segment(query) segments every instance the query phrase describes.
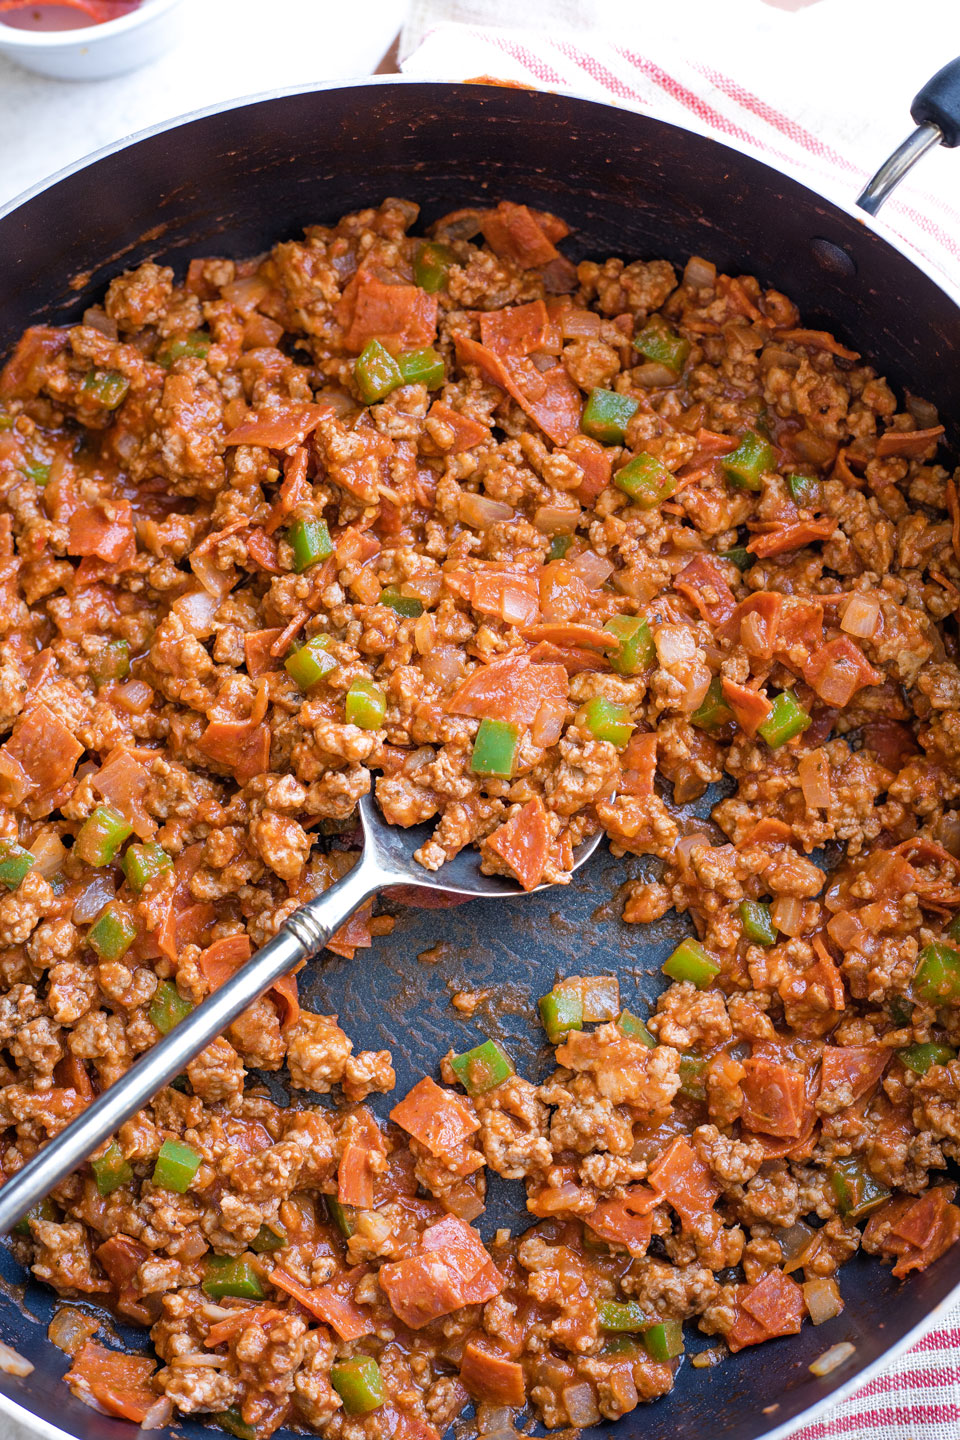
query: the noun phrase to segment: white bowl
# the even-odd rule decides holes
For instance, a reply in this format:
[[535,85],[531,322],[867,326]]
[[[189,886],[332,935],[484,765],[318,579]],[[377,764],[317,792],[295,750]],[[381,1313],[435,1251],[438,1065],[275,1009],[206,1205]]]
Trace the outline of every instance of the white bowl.
[[34,32],[0,24],[0,53],[40,75],[63,80],[100,80],[133,70],[165,53],[179,39],[183,17],[179,12],[182,0],[144,0],[138,9],[113,21],[60,31]]

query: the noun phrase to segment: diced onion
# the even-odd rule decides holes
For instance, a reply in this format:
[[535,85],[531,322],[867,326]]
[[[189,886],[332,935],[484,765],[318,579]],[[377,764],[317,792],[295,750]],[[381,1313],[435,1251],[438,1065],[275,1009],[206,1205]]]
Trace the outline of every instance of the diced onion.
[[796,897],[784,896],[774,900],[771,906],[771,918],[778,931],[792,938],[798,936],[801,932],[803,924],[804,909],[802,901]]
[[563,339],[596,338],[600,331],[601,319],[600,315],[593,311],[577,306],[571,306],[564,314],[561,321]]
[[826,1351],[816,1360],[809,1365],[809,1370],[819,1378],[827,1375],[844,1363],[855,1353],[855,1346],[849,1342],[841,1342]]
[[794,371],[800,368],[802,356],[798,353],[776,345],[766,345],[760,357],[760,370],[765,373],[774,367]]
[[451,685],[461,678],[463,673],[462,654],[458,647],[447,645],[440,645],[434,647],[428,654],[422,655],[421,668],[425,676],[434,683],[443,686]]
[[784,1262],[783,1268],[787,1274],[801,1266],[803,1255],[809,1247],[816,1234],[813,1228],[799,1220],[793,1225],[779,1232],[776,1237],[780,1247]]
[[511,505],[471,492],[462,492],[458,499],[458,513],[460,521],[476,529],[485,529],[499,522],[507,521],[513,518],[515,513]]
[[436,752],[432,746],[425,745],[419,747],[407,755],[403,763],[402,769],[404,774],[409,777],[424,766],[433,763],[436,758]]
[[329,407],[333,415],[342,416],[357,409],[357,402],[348,393],[336,388],[319,390],[316,394],[316,401]]
[[539,507],[534,516],[534,524],[541,533],[549,535],[564,534],[571,534],[575,532],[581,515],[581,507],[571,498],[570,504],[564,505],[550,503]]
[[36,872],[48,879],[57,873],[62,867],[67,851],[60,837],[53,828],[45,828],[38,833],[29,848],[34,857]]
[[95,876],[80,894],[75,903],[72,914],[73,921],[79,923],[92,921],[115,896],[115,885],[112,873],[106,872]]
[[439,598],[443,578],[438,569],[419,574],[402,583],[400,587],[400,594],[405,597],[417,599],[426,605],[434,604]]
[[169,1422],[172,1412],[172,1402],[168,1396],[162,1396],[150,1407],[139,1423],[139,1428],[148,1431],[161,1429]]
[[614,565],[605,557],[601,556],[588,549],[571,561],[571,568],[578,574],[588,590],[595,590],[600,588],[614,571]]
[[204,589],[187,592],[173,602],[171,609],[178,617],[186,630],[198,638],[209,636],[213,630],[213,622],[221,600]]
[[237,571],[232,566],[225,570],[216,565],[214,556],[210,551],[199,555],[192,555],[189,562],[191,569],[208,595],[221,599],[231,590],[237,579]]
[[906,407],[920,429],[932,428],[940,422],[937,407],[930,402],[907,391],[905,397]]
[[268,282],[257,274],[230,282],[222,287],[221,294],[224,299],[242,313],[247,314],[256,308],[269,292],[270,287]]
[[816,1326],[822,1324],[840,1314],[843,1308],[843,1303],[837,1283],[833,1278],[819,1277],[803,1284],[802,1288],[808,1312],[812,1322]]
[[481,1402],[476,1409],[475,1421],[479,1435],[488,1436],[506,1431],[512,1433],[512,1423],[513,1412],[509,1407],[493,1405],[489,1402]]
[[562,732],[567,708],[566,703],[558,698],[542,700],[531,728],[531,739],[534,745],[546,749],[558,741]]
[[684,692],[679,707],[684,713],[689,714],[698,709],[704,700],[713,677],[709,667],[699,660],[695,659],[674,667],[672,671],[675,678],[682,684]]
[[691,1357],[691,1364],[696,1368],[708,1368],[720,1363],[727,1358],[730,1352],[726,1348],[718,1347],[701,1351]]
[[116,322],[100,307],[96,306],[87,309],[83,315],[83,326],[94,329],[110,340],[116,342],[118,338],[118,330]]
[[768,635],[768,624],[765,618],[754,611],[743,616],[740,627],[740,638],[743,649],[749,654],[755,656],[761,656],[767,653]]
[[557,1187],[547,1188],[536,1196],[537,1214],[554,1214],[572,1209],[582,1200],[582,1193],[577,1185],[571,1181],[567,1181]]
[[873,596],[854,594],[850,598],[845,607],[840,623],[842,631],[861,639],[871,639],[875,634],[880,613],[879,601]]
[[[520,586],[512,584],[508,579],[504,586],[501,611],[503,620],[509,624],[526,625],[531,623],[531,619],[535,618],[536,604],[532,602],[529,592]],[[531,618],[531,608],[535,615]]]
[[415,647],[420,655],[428,655],[434,648],[436,641],[436,624],[433,616],[428,612],[418,617],[414,625],[413,631]]
[[587,1427],[598,1423],[601,1418],[595,1394],[591,1385],[585,1382],[566,1386],[562,1391],[562,1397],[570,1423],[578,1427]]
[[468,1223],[479,1216],[485,1209],[485,1202],[478,1194],[475,1188],[465,1183],[461,1183],[444,1191],[444,1205],[447,1211]]
[[696,640],[691,630],[685,625],[666,624],[657,627],[653,637],[660,663],[665,669],[682,661],[692,660],[696,652]]
[[681,866],[688,866],[690,853],[695,848],[711,848],[711,839],[706,833],[696,832],[678,839],[675,848],[675,853]]
[[828,808],[832,801],[829,760],[822,748],[803,753],[798,765],[798,773],[805,802],[809,808]]
[[141,715],[146,713],[152,703],[154,695],[153,689],[145,682],[137,679],[132,679],[119,686],[114,687],[111,696],[113,703],[133,714]]
[[75,1355],[86,1341],[100,1328],[99,1323],[95,1318],[73,1307],[63,1306],[57,1310],[50,1323],[47,1333],[51,1342],[68,1355]]
[[658,362],[649,362],[635,368],[632,373],[633,380],[643,388],[657,388],[675,385],[677,381],[677,374],[668,367]]
[[6,1343],[0,1341],[0,1370],[7,1374],[22,1377],[30,1375],[34,1370],[34,1365]]
[[841,910],[828,921],[827,931],[831,939],[843,950],[854,947],[861,937],[862,927],[857,919],[849,911]]
[[588,1022],[604,1022],[616,1019],[621,1010],[618,978],[613,976],[582,977],[577,987],[583,1003],[583,1019]]
[[716,265],[700,256],[692,256],[687,262],[683,275],[683,283],[697,289],[715,287],[717,272]]

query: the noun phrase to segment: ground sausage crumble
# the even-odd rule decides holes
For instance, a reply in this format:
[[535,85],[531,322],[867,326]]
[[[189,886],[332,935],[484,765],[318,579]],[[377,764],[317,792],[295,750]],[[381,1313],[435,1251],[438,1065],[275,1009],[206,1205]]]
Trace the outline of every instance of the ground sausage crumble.
[[[540,1004],[556,1067],[541,1085],[521,1076],[496,1041],[444,1059],[378,1122],[365,1100],[396,1085],[389,1051],[356,1053],[337,1019],[301,1009],[293,976],[278,982],[17,1229],[18,1259],[68,1300],[102,1302],[149,1330],[157,1360],[104,1347],[90,1311],[65,1306],[50,1334],[73,1357],[67,1383],[87,1402],[150,1428],[178,1414],[209,1416],[241,1440],[262,1440],[288,1423],[333,1440],[438,1440],[468,1404],[531,1410],[551,1428],[613,1419],[671,1389],[688,1322],[732,1352],[831,1318],[842,1309],[840,1267],[861,1245],[905,1276],[934,1262],[960,1234],[947,1166],[960,1158],[960,665],[960,511],[956,478],[936,459],[943,429],[930,405],[889,385],[831,334],[806,328],[789,298],[704,261],[568,261],[563,220],[510,202],[446,216],[417,238],[417,205],[392,198],[250,260],[193,259],[183,277],[153,262],[118,277],[78,326],[27,330],[0,375],[0,1167],[7,1178],[354,860],[356,801],[371,790],[390,823],[433,826],[417,858],[434,870],[466,846],[527,889],[568,879],[577,843],[603,830],[614,852],[652,857],[648,877],[625,885],[624,919],[644,925],[675,909],[692,920],[652,1015],[623,1011],[615,977],[567,976]],[[531,1228],[484,1244],[478,1233],[487,1169],[525,1186]],[[392,923],[366,906],[330,942],[348,959]],[[296,1104],[279,1108],[255,1074],[285,1069]],[[723,781],[709,822],[692,822],[686,807]]]

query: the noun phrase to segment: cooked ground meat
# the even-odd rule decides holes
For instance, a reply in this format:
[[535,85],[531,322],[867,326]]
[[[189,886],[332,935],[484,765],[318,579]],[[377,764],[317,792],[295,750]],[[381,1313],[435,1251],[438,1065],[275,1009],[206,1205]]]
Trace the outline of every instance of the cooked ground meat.
[[[349,819],[371,786],[389,822],[435,826],[418,859],[432,870],[473,844],[484,868],[531,888],[568,878],[576,844],[603,829],[615,854],[650,856],[653,870],[626,886],[624,919],[641,924],[686,911],[695,931],[666,964],[669,983],[649,1017],[622,1012],[615,978],[568,976],[541,1004],[557,1067],[537,1085],[492,1041],[421,1080],[380,1124],[363,1100],[396,1084],[389,1051],[356,1053],[337,1017],[302,1011],[292,977],[278,982],[21,1226],[11,1244],[37,1278],[149,1327],[161,1364],[103,1349],[72,1319],[70,1385],[109,1412],[154,1425],[176,1412],[208,1414],[243,1440],[263,1440],[287,1422],[334,1440],[437,1440],[471,1399],[533,1410],[550,1427],[615,1417],[669,1390],[685,1320],[735,1349],[798,1331],[809,1309],[843,1304],[834,1274],[861,1243],[905,1274],[933,1262],[960,1233],[960,1211],[938,1173],[960,1156],[960,930],[960,663],[960,510],[956,479],[936,460],[942,427],[827,333],[806,329],[788,298],[695,258],[680,276],[666,260],[566,262],[562,220],[509,203],[443,218],[428,239],[411,236],[418,207],[393,199],[247,261],[193,259],[184,277],[152,263],[119,278],[78,327],[29,329],[0,374],[0,1127],[7,1176],[350,864]],[[484,1246],[478,1232],[487,1168],[525,1186],[532,1227]],[[390,925],[367,906],[330,943],[347,958]],[[251,1071],[285,1068],[295,1103],[278,1107]],[[684,808],[722,778],[727,790],[705,823]]]

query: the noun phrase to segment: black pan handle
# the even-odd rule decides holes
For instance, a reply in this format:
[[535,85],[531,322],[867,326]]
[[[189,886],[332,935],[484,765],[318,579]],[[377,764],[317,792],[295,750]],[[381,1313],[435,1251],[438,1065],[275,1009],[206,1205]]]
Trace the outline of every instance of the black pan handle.
[[915,98],[911,108],[911,116],[919,126],[935,125],[939,130],[942,144],[949,148],[956,147],[960,142],[960,56],[946,65],[924,85]]
[[876,172],[857,199],[858,206],[874,216],[893,191],[922,156],[939,144],[952,148],[960,144],[960,56],[946,65],[922,88],[913,101],[911,115],[918,127]]

